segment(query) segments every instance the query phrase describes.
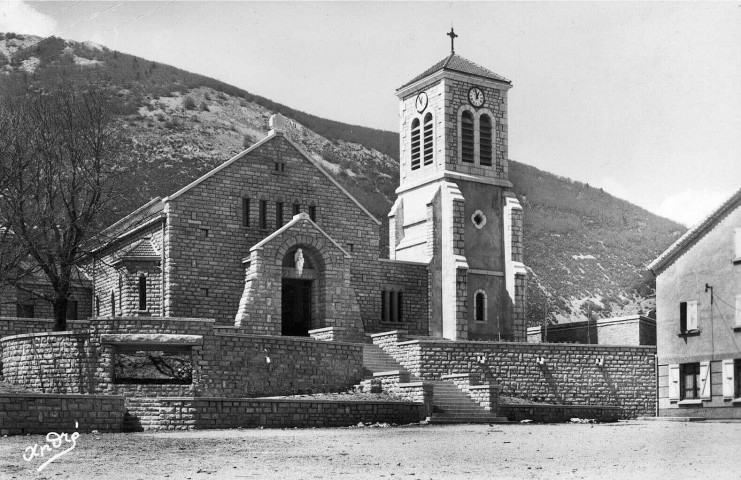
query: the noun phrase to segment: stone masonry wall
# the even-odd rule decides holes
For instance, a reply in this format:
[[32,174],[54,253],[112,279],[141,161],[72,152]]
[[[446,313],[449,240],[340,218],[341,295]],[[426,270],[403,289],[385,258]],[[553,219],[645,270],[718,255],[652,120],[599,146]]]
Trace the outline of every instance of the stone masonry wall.
[[[120,396],[100,395],[64,395],[42,394],[0,394],[0,435],[46,434],[52,432],[71,434],[75,431],[81,433],[96,430],[103,432],[121,432],[124,415],[124,398]],[[77,428],[74,422],[78,422]]]
[[[0,324],[3,322],[2,317],[16,317],[18,314],[17,304],[21,303],[33,305],[34,314],[33,319],[42,319],[53,318],[53,307],[51,303],[41,298],[35,297],[11,287],[0,288]],[[91,289],[83,286],[73,286],[70,299],[77,302],[77,319],[84,319],[92,316],[92,302]],[[52,291],[51,287],[45,284],[33,284],[27,284],[27,286],[40,294],[51,295]],[[0,327],[0,336],[3,333],[1,325]]]
[[[624,417],[655,414],[655,346],[611,346],[564,344],[539,344],[465,341],[451,342],[424,340],[405,341],[402,332],[373,335],[373,341],[403,365],[412,375],[424,379],[436,379],[445,374],[472,373],[479,375],[484,382],[497,382],[502,388],[501,394],[541,402],[569,405],[597,405],[622,407]],[[603,359],[604,366],[597,365],[597,361]],[[542,366],[537,362],[539,358],[544,360]]]
[[[246,335],[233,328],[214,328],[214,320],[133,317],[91,319],[89,332],[63,332],[19,335],[1,338],[3,368],[6,381],[45,393],[100,393],[147,397],[160,396],[211,396],[242,397],[287,394],[311,391],[335,391],[348,388],[359,381],[362,373],[362,345],[338,342],[325,342],[307,338]],[[189,385],[155,384],[115,384],[113,377],[114,345],[103,343],[102,334],[137,334],[136,344],[157,348],[168,334],[197,335],[203,338],[203,345],[192,345],[193,382]]]

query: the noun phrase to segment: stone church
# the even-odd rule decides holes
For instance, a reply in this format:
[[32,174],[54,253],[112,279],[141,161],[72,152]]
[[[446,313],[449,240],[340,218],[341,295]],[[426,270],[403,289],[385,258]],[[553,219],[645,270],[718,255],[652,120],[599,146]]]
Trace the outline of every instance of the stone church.
[[272,116],[268,136],[172,195],[152,200],[102,233],[109,241],[95,252],[87,266],[92,280],[94,316],[148,316],[215,318],[218,325],[260,335],[320,336],[357,341],[365,334],[398,329],[413,335],[454,339],[526,341],[524,311],[526,280],[522,243],[523,231],[522,210],[508,178],[507,94],[512,82],[450,51],[450,55],[399,88],[396,93],[400,102],[400,184],[389,216],[389,251],[379,254],[380,219],[375,218],[291,138],[291,124],[279,115]]

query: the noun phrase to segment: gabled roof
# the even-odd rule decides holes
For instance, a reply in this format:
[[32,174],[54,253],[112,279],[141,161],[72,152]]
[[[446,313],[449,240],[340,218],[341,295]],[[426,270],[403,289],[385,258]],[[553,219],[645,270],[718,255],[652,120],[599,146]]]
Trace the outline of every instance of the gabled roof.
[[452,71],[480,77],[500,82],[511,83],[508,79],[489,70],[452,52],[449,56],[440,61],[397,89],[399,90],[441,70]]
[[141,207],[105,229],[98,235],[102,243],[106,243],[121,236],[121,235],[149,222],[151,220],[155,218],[161,217],[163,212],[165,203],[160,197],[156,197]]
[[135,243],[121,255],[120,259],[159,259],[160,255],[154,247],[150,239],[143,239]]
[[648,265],[648,269],[656,275],[658,271],[668,266],[688,248],[692,245],[711,229],[728,213],[741,204],[741,189],[738,189],[733,195],[702,221],[691,228],[658,257]]
[[351,254],[345,250],[342,246],[320,227],[315,222],[311,220],[308,214],[304,213],[301,213],[294,216],[292,220],[250,248],[250,251],[261,249],[268,243],[291,228],[298,223],[303,221],[307,222],[326,238],[342,252],[345,258],[352,258]]
[[373,220],[376,224],[380,225],[382,223],[377,219],[356,199],[327,172],[307,153],[297,144],[281,132],[268,134],[269,135],[256,143],[246,150],[238,154],[207,173],[198,179],[171,195],[163,199],[164,202],[175,199],[214,175],[255,150],[264,144],[278,137],[283,137],[304,157],[328,179],[332,183],[360,208],[365,214]]

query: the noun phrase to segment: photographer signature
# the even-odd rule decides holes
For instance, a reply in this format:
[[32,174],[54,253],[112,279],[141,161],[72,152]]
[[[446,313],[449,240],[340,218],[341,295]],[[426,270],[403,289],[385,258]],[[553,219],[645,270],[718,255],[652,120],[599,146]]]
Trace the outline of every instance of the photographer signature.
[[[79,436],[79,432],[75,432],[70,435],[66,433],[59,434],[54,432],[51,432],[46,435],[46,442],[51,445],[44,444],[42,445],[36,444],[25,448],[23,456],[24,460],[29,462],[36,458],[41,458],[45,457],[47,453],[51,453],[61,448],[63,444],[71,444],[71,446],[65,450],[60,451],[47,460],[36,469],[40,472],[50,463],[76,448],[76,441]],[[75,428],[78,429],[78,422],[75,422]]]

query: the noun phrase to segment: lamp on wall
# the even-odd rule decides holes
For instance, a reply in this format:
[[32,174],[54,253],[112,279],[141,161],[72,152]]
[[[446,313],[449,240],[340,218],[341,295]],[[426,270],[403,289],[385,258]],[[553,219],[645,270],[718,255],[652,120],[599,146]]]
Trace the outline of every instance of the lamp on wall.
[[476,354],[476,362],[479,364],[483,365],[487,363],[487,358],[485,353],[483,354]]
[[536,359],[536,364],[539,365],[545,365],[545,358],[541,356],[538,356]]
[[604,367],[605,357],[604,355],[600,356],[601,357],[596,358],[595,363],[598,367]]

